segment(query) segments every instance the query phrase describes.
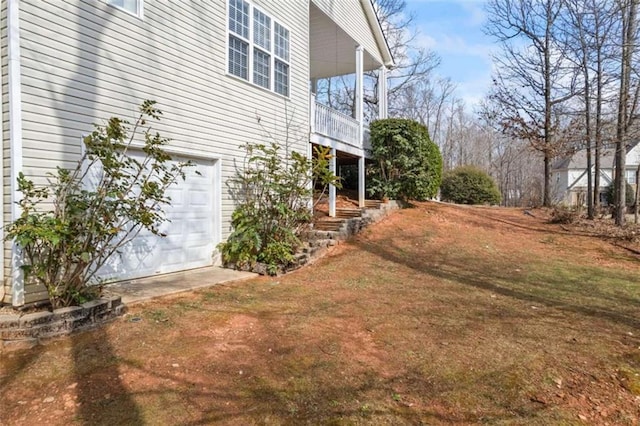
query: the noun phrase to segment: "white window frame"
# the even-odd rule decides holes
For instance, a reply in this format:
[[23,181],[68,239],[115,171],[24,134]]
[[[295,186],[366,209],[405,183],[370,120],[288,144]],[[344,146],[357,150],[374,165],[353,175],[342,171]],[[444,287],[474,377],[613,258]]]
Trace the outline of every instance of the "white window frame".
[[[227,0],[226,21],[226,50],[225,71],[226,75],[250,84],[261,89],[266,90],[280,96],[289,98],[291,93],[292,71],[291,61],[292,56],[291,41],[291,32],[289,28],[278,21],[271,15],[247,0],[243,0],[248,6],[248,15],[249,19],[248,26],[249,33],[247,39],[243,36],[231,31],[230,24],[231,1]],[[230,37],[233,37],[248,45],[247,79],[230,72],[229,67],[230,56],[229,52],[230,44]],[[270,22],[270,31],[269,50],[268,50],[254,42],[254,10],[259,12],[269,18]],[[269,87],[265,87],[254,82],[254,73],[255,49],[268,54],[269,56]],[[275,28],[276,24],[286,30],[288,34],[288,50],[289,56],[287,60],[276,55],[276,51]],[[276,79],[275,68],[276,60],[284,64],[288,67],[288,76],[287,93],[283,94],[276,91]]]
[[128,9],[124,7],[118,5],[113,2],[116,0],[107,0],[107,4],[115,8],[123,11],[138,18],[143,19],[144,5],[144,0],[135,0],[136,2],[136,10],[135,12]]
[[626,169],[625,172],[626,172],[625,177],[627,183],[630,184],[634,185],[638,182],[635,182],[636,176],[636,169]]

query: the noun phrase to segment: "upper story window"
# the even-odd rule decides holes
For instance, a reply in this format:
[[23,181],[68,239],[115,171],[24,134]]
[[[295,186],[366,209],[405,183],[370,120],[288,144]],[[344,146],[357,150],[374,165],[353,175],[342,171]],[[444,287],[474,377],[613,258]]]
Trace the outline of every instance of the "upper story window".
[[126,11],[138,17],[142,18],[143,6],[143,0],[107,0],[107,3],[113,6],[117,7]]
[[266,14],[245,0],[229,0],[228,18],[228,73],[285,96],[289,96],[290,84],[290,67],[289,63],[290,51],[290,38],[289,31]]

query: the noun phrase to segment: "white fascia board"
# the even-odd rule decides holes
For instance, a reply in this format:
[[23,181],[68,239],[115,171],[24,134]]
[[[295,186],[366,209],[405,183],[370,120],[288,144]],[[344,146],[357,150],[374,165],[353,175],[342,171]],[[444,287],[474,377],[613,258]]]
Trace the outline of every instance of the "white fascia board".
[[392,68],[395,64],[394,60],[387,41],[382,29],[378,18],[371,0],[360,0],[361,3],[366,16],[369,22],[369,25],[372,30],[383,60],[384,64],[382,64],[388,68]]

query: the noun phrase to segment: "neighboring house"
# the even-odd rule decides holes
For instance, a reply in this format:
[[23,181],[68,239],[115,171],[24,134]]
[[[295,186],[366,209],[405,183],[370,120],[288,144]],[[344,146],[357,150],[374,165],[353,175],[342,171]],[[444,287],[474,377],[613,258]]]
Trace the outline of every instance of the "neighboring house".
[[[113,116],[135,119],[139,104],[146,99],[156,100],[165,117],[155,129],[172,140],[169,151],[179,158],[195,161],[199,175],[192,172],[170,194],[173,204],[167,213],[172,221],[166,228],[167,238],[161,240],[144,235],[111,265],[111,275],[121,279],[133,278],[211,265],[216,261],[215,246],[230,234],[230,217],[235,206],[225,182],[234,174],[244,158],[243,143],[265,141],[268,133],[279,141],[290,141],[289,149],[310,154],[312,142],[331,147],[337,158],[350,157],[360,163],[360,202],[364,205],[364,130],[362,115],[362,73],[377,70],[383,77],[380,89],[380,115],[386,116],[386,69],[392,65],[392,58],[370,0],[227,0],[205,1],[171,0],[5,0],[1,5],[2,125],[2,220],[5,225],[18,217],[16,178],[20,172],[42,184],[57,166],[72,167],[81,155],[81,137],[93,130],[92,124]],[[310,87],[320,78],[355,73],[358,89],[356,118],[345,116],[315,103]],[[46,299],[43,287],[25,283],[15,261],[16,249],[7,241],[1,258],[4,281],[0,288],[0,301],[18,306]],[[335,214],[335,187],[331,192],[331,212]]]
[[[586,150],[580,150],[570,156],[560,159],[553,164],[551,180],[554,189],[556,201],[572,205],[586,205],[587,181],[588,181],[587,168]],[[600,165],[600,199],[602,204],[606,204],[605,190],[612,182],[615,149],[605,149],[602,153]],[[626,157],[626,163],[625,172],[626,182],[635,188],[636,183],[636,171],[640,162],[640,143],[636,142],[628,150]],[[593,178],[595,177],[595,168],[593,165],[591,173]],[[592,163],[596,160],[592,159]]]

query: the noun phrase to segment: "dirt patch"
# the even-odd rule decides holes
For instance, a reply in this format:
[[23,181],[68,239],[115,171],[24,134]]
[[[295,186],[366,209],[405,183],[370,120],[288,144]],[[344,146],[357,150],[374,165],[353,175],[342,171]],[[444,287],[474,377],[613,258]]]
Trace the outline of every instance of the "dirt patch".
[[256,279],[132,307],[128,315],[103,329],[64,338],[36,350],[12,353],[0,361],[3,419],[8,424],[260,424],[584,424],[637,425],[640,415],[640,259],[632,252],[612,245],[610,240],[548,223],[543,214],[531,216],[518,209],[459,207],[430,202],[394,213],[314,264],[282,277]]

